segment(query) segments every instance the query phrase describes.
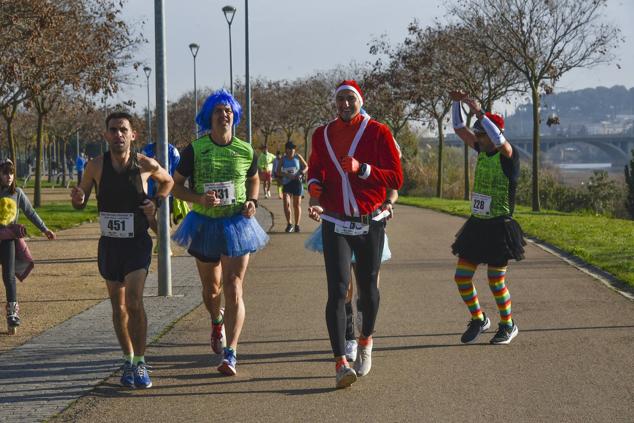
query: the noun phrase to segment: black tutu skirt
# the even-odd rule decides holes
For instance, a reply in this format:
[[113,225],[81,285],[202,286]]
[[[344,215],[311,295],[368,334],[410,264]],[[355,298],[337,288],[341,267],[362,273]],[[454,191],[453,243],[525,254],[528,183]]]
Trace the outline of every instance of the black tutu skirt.
[[501,264],[513,259],[519,261],[524,258],[524,248],[526,244],[521,227],[515,220],[509,217],[502,217],[490,219],[482,219],[471,216],[456,235],[456,239],[452,246],[452,254],[475,263]]

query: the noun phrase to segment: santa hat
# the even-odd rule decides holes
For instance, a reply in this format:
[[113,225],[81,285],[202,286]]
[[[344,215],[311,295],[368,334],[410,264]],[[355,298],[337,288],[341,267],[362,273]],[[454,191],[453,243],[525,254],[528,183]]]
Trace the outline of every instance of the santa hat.
[[[496,113],[486,112],[485,115],[490,120],[503,132],[504,130],[504,119],[501,115]],[[473,130],[476,132],[485,133],[484,128],[478,119],[473,126]]]
[[337,87],[335,93],[335,97],[341,90],[349,90],[355,93],[358,98],[362,107],[364,100],[361,89],[355,80],[343,80]]

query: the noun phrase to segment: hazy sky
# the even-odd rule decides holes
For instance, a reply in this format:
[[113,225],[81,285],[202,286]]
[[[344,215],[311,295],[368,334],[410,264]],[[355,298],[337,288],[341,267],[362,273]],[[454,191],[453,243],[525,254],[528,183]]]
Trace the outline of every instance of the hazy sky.
[[[446,12],[444,6],[450,0],[367,0],[363,1],[329,0],[250,0],[249,7],[250,71],[252,78],[260,76],[272,79],[292,79],[309,75],[317,70],[326,70],[355,61],[362,62],[369,60],[368,42],[385,33],[394,45],[405,39],[407,24],[414,19],[428,25],[436,18],[442,19]],[[229,86],[229,57],[228,26],[221,9],[228,4],[238,8],[232,26],[233,62],[233,77],[244,81],[245,67],[244,0],[165,0],[168,100],[175,100],[186,91],[193,89],[193,59],[188,46],[192,42],[199,43],[200,49],[196,60],[198,88]],[[602,66],[589,70],[576,70],[565,75],[555,89],[562,91],[599,86],[624,85],[629,88],[634,85],[634,0],[609,0],[604,21],[619,26],[626,41],[617,52],[620,69],[614,64]],[[154,68],[154,2],[150,0],[127,0],[124,11],[124,19],[135,24],[149,41],[137,53],[137,59]],[[123,88],[118,100],[134,99],[139,111],[147,105],[146,78],[140,69],[136,84]],[[154,109],[155,84],[153,71],[150,80],[151,104]]]

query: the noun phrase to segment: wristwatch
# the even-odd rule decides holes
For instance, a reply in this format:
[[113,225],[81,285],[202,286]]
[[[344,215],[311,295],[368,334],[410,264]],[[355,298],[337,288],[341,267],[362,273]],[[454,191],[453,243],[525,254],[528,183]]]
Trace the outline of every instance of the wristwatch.
[[153,198],[155,205],[155,206],[157,209],[160,208],[163,202],[164,198],[159,196],[157,196]]
[[365,174],[367,170],[368,165],[366,163],[362,163],[360,167],[358,173],[360,175],[365,175]]

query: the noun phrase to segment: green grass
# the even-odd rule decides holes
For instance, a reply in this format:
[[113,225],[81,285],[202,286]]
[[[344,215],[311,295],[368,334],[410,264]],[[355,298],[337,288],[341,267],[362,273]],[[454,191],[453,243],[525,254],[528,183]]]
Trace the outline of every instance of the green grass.
[[[634,221],[584,214],[567,213],[552,211],[532,212],[529,207],[519,206],[515,210],[514,217],[520,224],[527,235],[550,244],[591,264],[608,272],[631,287],[634,287]],[[469,201],[400,196],[398,201],[402,204],[426,208],[465,217],[470,215]]]
[[[33,189],[35,185],[35,178],[31,177],[25,186],[24,183],[24,178],[19,178],[16,182],[16,186],[25,189]],[[58,188],[63,186],[60,178],[60,183],[48,182],[48,178],[46,176],[41,179],[41,188]],[[70,186],[76,186],[76,178],[70,178]],[[67,176],[67,183],[69,179]]]
[[[54,232],[79,225],[86,222],[96,221],[97,212],[96,201],[89,201],[85,209],[81,210],[76,210],[71,206],[70,201],[64,202],[57,202],[45,203],[39,208],[35,210],[48,227]],[[41,232],[27,219],[24,213],[20,213],[19,223],[24,224],[27,228],[27,233],[31,236],[42,236]]]

